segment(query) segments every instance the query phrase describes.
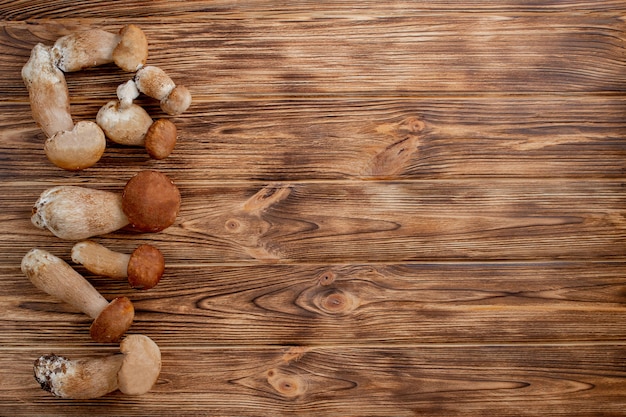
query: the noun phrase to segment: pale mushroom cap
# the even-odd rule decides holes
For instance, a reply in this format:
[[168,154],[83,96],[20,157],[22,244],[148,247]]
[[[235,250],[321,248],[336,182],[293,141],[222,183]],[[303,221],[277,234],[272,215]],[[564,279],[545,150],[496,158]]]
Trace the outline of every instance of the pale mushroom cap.
[[69,92],[64,75],[55,65],[50,48],[41,44],[36,44],[31,52],[30,59],[23,67],[21,73],[24,82],[28,90],[33,118],[48,138],[59,132],[70,130],[74,127],[70,112]]
[[125,71],[134,72],[141,68],[146,63],[148,56],[148,41],[143,31],[135,25],[131,24],[122,28],[119,34],[121,39],[113,52],[113,59],[117,66]]
[[76,124],[72,130],[60,132],[47,139],[44,145],[44,150],[48,158],[52,163],[61,168],[72,171],[85,169],[92,166],[98,162],[104,153],[106,146],[106,139],[103,131],[94,121],[81,121]]
[[119,35],[98,29],[91,29],[70,34],[57,39],[52,49],[52,53],[58,68],[65,72],[69,72],[78,71],[87,68],[113,62],[113,51],[119,42]]
[[160,104],[163,111],[168,114],[173,116],[178,115],[182,113],[187,110],[190,105],[192,100],[191,95],[189,91],[185,86],[181,85],[177,85],[170,93],[166,98],[162,100]]
[[158,284],[164,272],[165,266],[164,258],[160,250],[153,246],[146,244],[142,244],[135,249],[131,255],[128,264],[127,272],[128,280],[132,288],[146,290],[152,288]]
[[147,151],[151,157],[158,160],[163,159],[170,155],[175,147],[177,139],[177,129],[174,123],[167,119],[159,119],[152,124],[145,135],[145,146]]
[[146,170],[140,172],[130,179],[126,185],[122,194],[122,207],[132,227],[140,231],[149,232],[158,232],[172,225],[177,217],[180,207],[181,198],[179,190],[166,175],[156,171]]
[[39,357],[34,363],[34,375],[41,388],[61,398],[76,399],[88,399],[100,397],[118,389],[118,373],[125,357],[119,354],[105,357],[72,361],[62,356],[52,354]]
[[160,68],[155,66],[145,66],[137,71],[135,78],[135,82],[139,90],[140,91],[150,97],[160,100],[158,101],[165,99],[176,86],[172,79]]
[[100,343],[108,343],[117,342],[131,326],[134,319],[134,308],[132,302],[126,297],[118,297],[111,301],[108,305],[93,322],[90,328],[90,334],[93,340]]
[[108,138],[117,143],[125,145],[139,146],[143,146],[145,135],[153,122],[152,118],[149,115],[140,105],[132,104],[123,109],[118,101],[113,100],[104,105],[99,111],[96,117],[96,122],[102,129]]
[[124,359],[121,367],[118,373],[118,382],[119,390],[125,394],[130,395],[140,395],[148,392],[156,382],[160,373],[161,367],[161,353],[157,344],[147,336],[141,335],[129,335],[120,343],[120,350],[124,355]]
[[40,229],[47,229],[60,239],[75,240],[82,240],[93,236],[105,234],[118,230],[127,225],[129,221],[122,209],[122,196],[118,193],[75,186],[57,186],[43,191],[32,210],[31,222]]

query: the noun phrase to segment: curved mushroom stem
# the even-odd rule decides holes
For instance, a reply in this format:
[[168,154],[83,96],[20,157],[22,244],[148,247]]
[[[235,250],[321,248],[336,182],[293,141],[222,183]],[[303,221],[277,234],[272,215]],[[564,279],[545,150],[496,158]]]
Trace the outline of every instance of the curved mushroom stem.
[[116,354],[95,358],[81,359],[73,361],[65,357],[52,354],[39,357],[34,363],[34,375],[41,388],[61,398],[74,399],[90,399],[100,397],[118,389],[122,392],[129,395],[140,395],[149,391],[157,380],[161,370],[161,356],[159,347],[149,337],[142,335],[129,335],[120,344],[121,354]]
[[56,67],[50,47],[38,43],[31,51],[30,59],[22,68],[21,75],[29,93],[30,103],[33,118],[48,138],[59,132],[72,130],[74,126],[70,112],[69,93],[63,72]]
[[122,228],[130,222],[122,210],[121,194],[75,186],[57,186],[44,191],[34,205],[31,220],[34,225],[41,229],[47,229],[60,239],[79,240],[112,232]]
[[113,251],[98,243],[91,241],[82,241],[74,245],[71,252],[72,259],[76,264],[81,264],[92,273],[118,279],[127,279],[132,288],[145,290],[154,287],[160,280],[164,271],[164,258],[160,251],[153,246],[145,244],[139,246],[130,255]]
[[63,260],[44,250],[34,248],[29,251],[22,260],[21,267],[22,271],[36,287],[81,311],[94,319],[90,331],[91,337],[98,342],[109,342],[118,340],[130,326],[134,317],[134,310],[131,302],[125,297],[116,298],[110,303],[82,276]]

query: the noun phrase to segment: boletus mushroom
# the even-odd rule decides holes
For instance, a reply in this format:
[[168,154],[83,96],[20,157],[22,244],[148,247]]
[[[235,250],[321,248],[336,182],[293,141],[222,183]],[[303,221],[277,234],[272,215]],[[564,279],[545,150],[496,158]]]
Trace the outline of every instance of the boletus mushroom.
[[161,68],[154,66],[145,66],[138,70],[135,76],[135,82],[140,92],[145,94],[160,101],[161,110],[170,115],[178,115],[187,110],[191,103],[192,99],[190,92],[184,85],[176,85],[172,79]]
[[118,341],[132,324],[134,317],[134,308],[132,302],[126,297],[119,297],[109,302],[81,275],[62,259],[44,250],[35,248],[29,251],[22,259],[21,270],[36,287],[81,311],[94,319],[90,328],[90,334],[92,339],[100,343],[109,343]]
[[157,380],[161,369],[161,354],[158,345],[151,339],[144,335],[129,335],[123,339],[120,345],[120,353],[101,357],[73,360],[53,354],[40,356],[34,363],[34,375],[41,388],[59,397],[69,399],[90,399],[103,396],[118,389],[123,393],[129,395],[139,395],[147,393],[153,387]]
[[121,195],[113,192],[77,186],[57,186],[44,191],[34,205],[31,218],[32,223],[40,229],[47,229],[59,238],[70,240],[81,240],[115,231],[129,225],[136,231],[145,232],[159,232],[173,224],[179,212],[181,197],[177,187],[166,175],[156,171],[146,170],[138,173],[128,181]]
[[159,249],[149,244],[143,244],[139,246],[130,254],[115,252],[96,242],[87,240],[77,243],[72,247],[71,256],[73,262],[83,265],[87,270],[95,274],[118,279],[127,279],[132,288],[147,290],[158,284],[164,272],[165,265],[163,255]]

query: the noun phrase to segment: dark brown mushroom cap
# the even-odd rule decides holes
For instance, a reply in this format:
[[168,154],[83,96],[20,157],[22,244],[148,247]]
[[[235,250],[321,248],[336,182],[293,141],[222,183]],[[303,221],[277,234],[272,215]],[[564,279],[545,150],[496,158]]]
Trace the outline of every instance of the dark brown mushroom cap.
[[136,248],[131,255],[127,268],[128,276],[128,280],[132,288],[146,290],[151,288],[158,284],[164,272],[164,258],[160,250],[153,246],[147,244],[143,244]]
[[130,327],[134,318],[134,308],[132,303],[126,296],[113,299],[109,304],[98,316],[93,322],[90,328],[90,334],[93,340],[100,343],[110,343],[119,341],[124,334]]
[[176,145],[177,137],[177,130],[174,123],[167,119],[160,119],[152,123],[145,136],[145,148],[151,157],[158,160],[163,159],[170,155]]
[[156,171],[147,170],[140,172],[130,179],[126,185],[122,194],[122,208],[132,227],[143,232],[158,232],[172,225],[177,217],[180,207],[181,197],[178,189],[166,175]]

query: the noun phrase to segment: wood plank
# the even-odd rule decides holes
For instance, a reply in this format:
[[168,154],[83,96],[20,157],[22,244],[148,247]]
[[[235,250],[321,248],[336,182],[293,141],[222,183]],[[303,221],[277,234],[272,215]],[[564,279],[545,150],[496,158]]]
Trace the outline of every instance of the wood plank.
[[[108,300],[126,294],[135,304],[136,318],[130,332],[146,334],[159,340],[161,346],[174,349],[182,346],[203,349],[219,346],[265,345],[352,346],[447,343],[458,344],[621,342],[626,338],[625,305],[626,289],[623,279],[626,263],[553,263],[462,263],[386,265],[268,265],[240,266],[228,265],[168,266],[166,275],[158,286],[148,291],[131,291],[127,285],[96,277],[77,267]],[[88,331],[90,320],[83,314],[34,288],[15,266],[0,269],[0,307],[4,312],[0,325],[0,346],[9,347],[60,345],[69,348],[91,344]],[[113,248],[124,252],[129,244]],[[69,261],[68,254],[55,253]]]
[[[287,18],[190,21],[165,25],[149,21],[142,25],[151,43],[150,63],[162,66],[174,79],[184,80],[195,96],[202,99],[229,99],[279,97],[413,97],[426,94],[491,93],[624,93],[626,82],[624,71],[624,21],[614,13],[608,14],[483,14],[463,13],[447,14],[445,21],[439,13],[418,14],[399,17],[380,16],[373,19],[309,19]],[[0,64],[0,96],[26,100],[25,88],[21,88],[20,70],[36,42],[52,43],[61,35],[77,28],[45,20],[45,23],[3,22],[4,29],[0,34],[0,53],[7,56]],[[130,76],[110,67],[69,75],[73,82],[85,83],[91,89],[95,78],[125,80]],[[121,25],[104,25],[99,21],[90,22],[106,30],[117,31]],[[86,97],[95,97],[97,93],[92,91]],[[175,43],[176,55],[171,53]]]
[[270,18],[286,16],[311,19],[337,16],[355,18],[376,15],[406,16],[413,13],[430,11],[447,12],[516,12],[521,13],[554,12],[595,12],[602,11],[616,13],[626,11],[623,1],[615,0],[592,2],[585,0],[532,0],[509,0],[494,2],[487,0],[475,0],[459,2],[452,2],[445,0],[422,1],[394,0],[383,3],[375,0],[365,0],[357,2],[307,0],[287,3],[270,0],[240,1],[214,0],[210,2],[195,0],[180,2],[173,2],[165,0],[153,0],[146,4],[115,4],[114,8],[103,7],[99,1],[88,1],[77,4],[70,0],[38,1],[36,7],[32,7],[32,2],[27,0],[2,0],[0,4],[0,20],[73,19],[83,20],[90,19],[137,19],[161,20],[173,17],[201,20],[208,18],[239,18],[249,16]]
[[[355,348],[335,348],[280,347],[248,349],[219,348],[199,351],[194,349],[163,349],[163,371],[153,391],[145,395],[133,397],[116,392],[97,400],[73,401],[58,399],[39,389],[32,377],[32,360],[49,348],[4,351],[0,358],[0,368],[6,376],[5,381],[11,389],[0,391],[0,413],[14,415],[104,415],[131,416],[200,415],[281,416],[285,415],[314,416],[338,415],[399,416],[427,415],[504,416],[585,416],[593,415],[626,416],[623,388],[626,379],[624,345],[522,346],[399,347]],[[65,353],[73,359],[90,356],[90,348],[81,348]],[[108,353],[96,348],[97,356]]]
[[[246,183],[186,182],[184,172],[172,177],[180,189],[183,202],[180,215],[173,226],[160,233],[143,235],[122,230],[108,237],[133,240],[150,239],[164,245],[168,256],[176,263],[239,262],[385,262],[389,263],[434,260],[623,260],[626,240],[622,181],[495,180],[375,182],[317,182],[260,184]],[[0,215],[0,247],[7,265],[18,265],[24,253],[34,246],[53,247],[66,244],[47,231],[36,229],[30,222],[30,211],[39,194],[51,184],[6,183],[0,187],[3,198],[3,211]],[[124,181],[119,181],[115,186],[95,187],[121,193]],[[64,183],[91,187],[78,175],[75,180]]]
[[[0,127],[5,133],[0,141],[0,180],[37,181],[41,178],[63,181],[68,177],[85,178],[87,182],[118,181],[122,172],[142,168],[154,168],[174,176],[184,172],[185,180],[288,181],[330,179],[446,179],[471,177],[544,178],[622,178],[626,168],[622,139],[626,134],[626,100],[622,97],[534,97],[423,98],[414,100],[317,100],[234,102],[202,102],[193,104],[193,114],[175,118],[180,139],[174,152],[166,161],[152,161],[143,149],[110,144],[103,158],[96,166],[79,174],[68,174],[47,161],[43,151],[44,135],[33,121],[27,104],[0,103]],[[75,120],[93,120],[102,102],[93,101],[86,104],[75,104],[73,114]],[[147,107],[155,119],[162,113],[153,107]]]

